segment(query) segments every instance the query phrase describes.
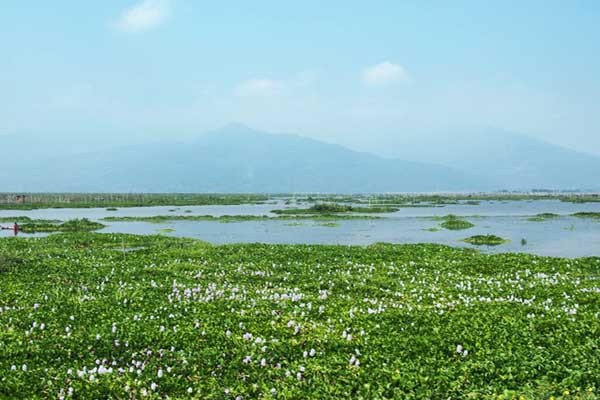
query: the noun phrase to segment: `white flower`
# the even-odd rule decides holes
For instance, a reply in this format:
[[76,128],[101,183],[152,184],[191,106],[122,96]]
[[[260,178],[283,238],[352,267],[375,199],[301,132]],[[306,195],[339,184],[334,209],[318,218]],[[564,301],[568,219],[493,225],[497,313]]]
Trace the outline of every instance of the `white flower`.
[[226,336],[229,337],[231,336],[231,331],[229,330],[226,331]]
[[456,350],[457,353],[462,353],[463,351],[463,346],[461,345],[457,345]]
[[278,392],[277,391],[275,388],[272,388],[270,391],[271,394],[274,395]]
[[163,370],[161,369],[159,369],[157,373],[158,378],[162,378],[163,376]]
[[15,371],[17,369],[16,366],[17,365],[12,365],[10,369],[11,371]]
[[22,366],[22,371],[25,371],[23,372],[27,371],[27,366],[28,365],[24,364]]
[[94,375],[90,375],[89,377],[89,381],[92,382],[95,380],[95,376]]
[[314,357],[316,354],[316,352],[314,348],[311,348],[311,349],[309,353],[310,357]]
[[194,390],[190,387],[187,388],[187,393],[191,394],[193,391]]
[[154,391],[156,390],[157,386],[157,384],[153,382],[152,381],[150,388],[151,386],[151,390]]

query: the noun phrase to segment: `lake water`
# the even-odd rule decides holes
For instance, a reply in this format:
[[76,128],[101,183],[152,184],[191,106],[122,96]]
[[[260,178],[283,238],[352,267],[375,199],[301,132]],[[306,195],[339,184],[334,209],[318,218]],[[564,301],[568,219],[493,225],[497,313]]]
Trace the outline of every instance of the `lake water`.
[[[376,220],[339,220],[336,227],[324,226],[322,221],[300,220],[296,221],[284,220],[251,221],[223,223],[216,221],[178,221],[156,224],[141,222],[102,222],[108,226],[100,231],[141,234],[155,234],[167,228],[176,230],[165,235],[198,239],[216,244],[250,242],[281,243],[340,244],[365,245],[377,242],[402,243],[433,243],[476,248],[486,252],[526,252],[542,255],[566,257],[600,256],[600,220],[571,217],[567,215],[577,212],[600,212],[600,203],[569,203],[552,200],[530,201],[489,201],[474,205],[461,204],[436,207],[401,208],[397,213],[382,214],[387,218]],[[37,219],[59,219],[88,218],[96,221],[107,216],[204,215],[273,215],[269,211],[286,207],[282,201],[275,204],[220,206],[150,207],[122,208],[116,211],[108,211],[104,208],[92,209],[45,209],[26,211],[0,210],[0,218],[21,215]],[[432,232],[426,229],[438,227],[439,222],[428,218],[449,214],[462,216],[476,225],[470,229],[459,231],[443,230]],[[476,234],[493,234],[512,241],[496,247],[470,245],[460,240]],[[548,212],[563,215],[559,218],[539,222],[528,221],[528,216]],[[11,236],[13,231],[0,231],[0,236]],[[525,245],[521,244],[522,239],[527,240]]]

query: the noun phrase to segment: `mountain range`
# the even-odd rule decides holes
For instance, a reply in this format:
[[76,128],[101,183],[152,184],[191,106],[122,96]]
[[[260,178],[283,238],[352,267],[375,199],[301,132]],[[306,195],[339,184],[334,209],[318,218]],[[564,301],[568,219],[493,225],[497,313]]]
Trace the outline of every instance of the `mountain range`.
[[456,137],[446,143],[428,142],[388,146],[388,157],[382,157],[295,135],[265,133],[239,125],[229,125],[184,142],[163,142],[104,148],[93,151],[57,150],[54,143],[52,157],[44,156],[44,143],[17,138],[0,137],[0,143],[7,153],[30,154],[24,161],[10,163],[8,168],[0,169],[0,192],[38,191],[65,192],[332,192],[342,193],[363,192],[410,192],[524,190],[535,188],[600,190],[600,157],[584,154],[512,133]]

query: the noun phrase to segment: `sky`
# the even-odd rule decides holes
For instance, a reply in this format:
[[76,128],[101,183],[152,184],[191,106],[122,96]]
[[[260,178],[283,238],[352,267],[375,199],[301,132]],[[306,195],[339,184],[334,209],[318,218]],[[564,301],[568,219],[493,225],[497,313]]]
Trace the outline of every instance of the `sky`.
[[46,1],[6,0],[0,10],[0,135],[31,135],[48,139],[71,138],[78,141],[128,143],[189,137],[234,122],[273,132],[294,133],[369,151],[393,137],[399,141],[421,135],[450,135],[463,127],[491,127],[516,132],[600,156],[600,1],[452,1],[344,0],[287,2],[266,0],[243,1],[161,0]]

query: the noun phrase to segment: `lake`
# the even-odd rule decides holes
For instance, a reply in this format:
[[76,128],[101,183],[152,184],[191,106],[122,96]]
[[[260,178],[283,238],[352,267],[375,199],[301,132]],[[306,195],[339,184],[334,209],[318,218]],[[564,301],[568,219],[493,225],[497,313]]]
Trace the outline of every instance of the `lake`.
[[[470,205],[465,203],[446,205],[442,207],[407,207],[393,213],[379,215],[386,218],[374,220],[338,220],[334,226],[326,225],[323,221],[301,220],[274,220],[231,222],[225,223],[217,221],[177,221],[157,224],[142,222],[102,222],[108,226],[100,231],[139,234],[156,234],[165,229],[173,229],[173,232],[161,233],[170,236],[194,238],[216,244],[250,242],[366,245],[378,242],[401,243],[434,243],[475,248],[488,252],[524,252],[542,255],[564,257],[600,256],[600,220],[568,216],[576,212],[600,212],[600,203],[571,203],[554,200],[524,200],[520,201],[483,201],[477,205]],[[87,209],[43,209],[27,211],[11,210],[0,210],[0,217],[25,216],[35,219],[52,219],[67,220],[77,218],[101,219],[108,216],[125,216],[144,217],[160,215],[273,215],[270,210],[288,208],[283,201],[274,203],[222,206],[146,207],[122,208],[115,211],[108,211],[103,208]],[[440,222],[427,217],[442,216],[448,214],[463,216],[476,226],[469,229],[458,231],[443,230],[431,231],[427,229],[439,227]],[[493,234],[510,240],[511,242],[497,246],[474,246],[460,241],[467,237],[480,234]],[[528,221],[528,217],[540,213],[556,213],[562,217],[539,222]],[[12,236],[12,231],[0,231],[0,236]]]

